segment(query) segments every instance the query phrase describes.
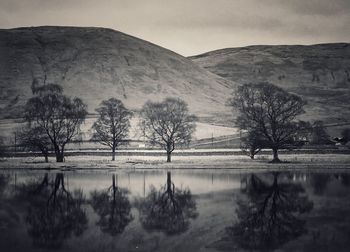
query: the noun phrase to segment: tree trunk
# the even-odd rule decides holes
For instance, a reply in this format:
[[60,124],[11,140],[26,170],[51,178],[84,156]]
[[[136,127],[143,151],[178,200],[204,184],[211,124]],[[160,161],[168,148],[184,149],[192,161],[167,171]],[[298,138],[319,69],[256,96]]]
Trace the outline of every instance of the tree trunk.
[[115,161],[115,148],[112,148],[112,161]]
[[48,150],[43,148],[42,150],[41,148],[41,151],[44,157],[46,163],[48,163]]
[[250,155],[249,155],[252,160],[254,159],[255,153],[255,149],[251,148],[249,152],[250,152]]
[[56,162],[63,162],[64,160],[64,150],[63,146],[61,150],[60,150],[58,145],[57,145],[53,148],[55,148]]
[[56,152],[56,162],[63,162],[64,161],[64,157],[62,152],[58,152],[57,154]]
[[167,162],[171,162],[171,156],[172,152],[174,149],[174,142],[171,140],[170,139],[167,143],[166,149],[167,153]]
[[274,148],[272,149],[273,151],[273,160],[270,162],[275,163],[280,163],[281,162],[278,156],[278,148]]
[[171,162],[171,152],[169,151],[167,151],[167,162]]

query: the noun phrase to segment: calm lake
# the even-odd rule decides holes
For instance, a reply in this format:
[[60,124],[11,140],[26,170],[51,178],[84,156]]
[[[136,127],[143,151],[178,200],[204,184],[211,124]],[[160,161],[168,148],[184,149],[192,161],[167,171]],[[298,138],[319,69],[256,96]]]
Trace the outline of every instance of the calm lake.
[[302,172],[298,171],[278,172],[246,172],[223,170],[175,170],[170,171],[150,170],[85,172],[0,171],[0,251],[15,251],[191,251],[350,251],[350,174],[343,171],[335,172]]

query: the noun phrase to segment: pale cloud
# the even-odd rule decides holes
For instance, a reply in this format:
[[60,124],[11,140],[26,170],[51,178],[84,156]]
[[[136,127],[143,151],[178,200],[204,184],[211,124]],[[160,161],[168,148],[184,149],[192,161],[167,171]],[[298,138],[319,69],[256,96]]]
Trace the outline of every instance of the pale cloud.
[[266,0],[272,4],[283,6],[284,8],[288,8],[292,11],[299,14],[310,15],[333,16],[342,15],[344,14],[349,15],[350,5],[350,0],[290,0],[286,1],[276,0]]

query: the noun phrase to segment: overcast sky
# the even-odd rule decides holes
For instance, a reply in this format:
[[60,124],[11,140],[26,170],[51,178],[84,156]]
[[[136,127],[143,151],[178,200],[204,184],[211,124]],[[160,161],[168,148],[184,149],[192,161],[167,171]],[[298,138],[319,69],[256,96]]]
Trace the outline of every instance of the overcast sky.
[[121,31],[152,42],[186,56],[193,55],[222,48],[261,44],[309,44],[331,42],[350,42],[350,0],[0,0],[0,28],[47,25],[90,26],[106,27]]

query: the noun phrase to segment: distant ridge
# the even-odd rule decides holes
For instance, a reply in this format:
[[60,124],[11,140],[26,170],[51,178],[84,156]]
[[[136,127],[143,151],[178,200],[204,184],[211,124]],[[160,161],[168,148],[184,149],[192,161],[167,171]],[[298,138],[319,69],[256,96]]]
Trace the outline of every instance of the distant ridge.
[[303,118],[314,120],[321,119],[329,122],[340,121],[350,121],[350,43],[330,43],[326,44],[306,45],[259,45],[235,48],[229,48],[217,50],[194,56],[188,58],[205,69],[235,83],[240,84],[268,81],[284,88],[301,96],[309,102],[306,108],[307,113]]

